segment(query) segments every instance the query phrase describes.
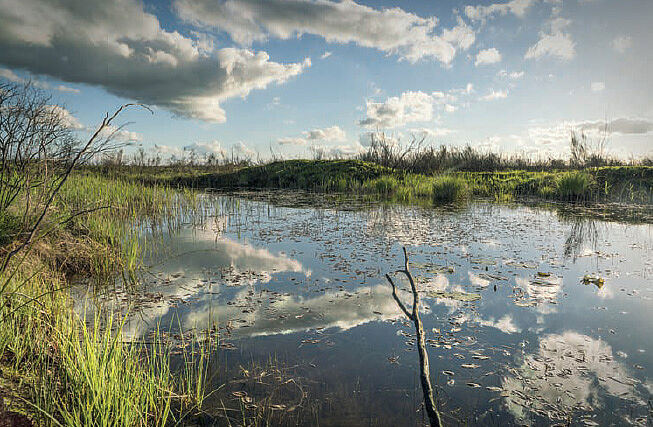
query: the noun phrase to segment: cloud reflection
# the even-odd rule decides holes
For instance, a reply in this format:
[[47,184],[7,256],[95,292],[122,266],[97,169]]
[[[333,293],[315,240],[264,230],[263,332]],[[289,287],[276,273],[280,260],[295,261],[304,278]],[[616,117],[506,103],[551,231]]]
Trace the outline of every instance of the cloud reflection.
[[519,420],[526,421],[537,415],[558,419],[566,419],[576,411],[588,411],[593,408],[602,406],[602,394],[645,404],[635,386],[639,381],[629,377],[627,371],[621,363],[615,360],[611,346],[601,339],[596,339],[571,331],[560,334],[551,334],[540,339],[536,353],[525,355],[520,366],[511,370],[514,375],[504,377],[502,381],[507,409]]

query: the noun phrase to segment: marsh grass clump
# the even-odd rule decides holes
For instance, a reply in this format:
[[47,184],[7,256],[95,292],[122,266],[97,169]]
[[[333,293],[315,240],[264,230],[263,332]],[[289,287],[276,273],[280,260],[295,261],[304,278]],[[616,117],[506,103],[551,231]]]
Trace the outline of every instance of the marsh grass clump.
[[588,200],[591,194],[594,181],[593,177],[589,173],[581,171],[573,171],[565,173],[558,178],[556,184],[557,196],[564,200]]
[[[56,416],[64,426],[117,425],[123,426],[142,425],[165,425],[170,412],[172,383],[165,350],[158,348],[158,352],[141,357],[138,343],[123,342],[122,323],[114,330],[114,320],[110,316],[105,325],[100,326],[97,317],[91,326],[73,316],[56,328],[54,340],[58,345],[57,357],[53,359],[44,357],[39,361],[43,372],[51,372],[56,375],[35,376],[35,389],[38,394],[34,397],[39,409],[47,418]],[[59,399],[51,399],[49,395],[58,395]],[[155,347],[161,346],[158,342]]]
[[[193,414],[200,407],[207,381],[205,372],[209,352],[203,343],[191,339],[187,348],[201,353],[184,353],[183,357],[193,362],[171,370],[169,344],[156,339],[145,342],[123,340],[120,321],[109,318],[88,324],[71,311],[70,278],[82,275],[95,287],[111,286],[117,280],[124,281],[138,273],[145,248],[138,234],[142,227],[171,227],[181,215],[196,208],[196,193],[192,191],[176,191],[167,186],[146,185],[133,181],[107,178],[83,173],[72,173],[42,222],[44,231],[20,256],[11,260],[6,271],[0,275],[0,393],[19,403],[38,425],[77,426],[119,425],[162,425]],[[0,225],[4,239],[0,254],[5,255],[21,229],[21,219],[10,212],[4,212]],[[15,383],[4,385],[14,377]]]
[[373,180],[371,183],[377,193],[385,195],[390,195],[394,193],[399,185],[398,181],[394,177],[390,176],[383,176]]
[[469,188],[466,181],[462,178],[449,175],[445,175],[437,178],[433,184],[433,190],[432,197],[434,202],[439,203],[452,203],[462,201],[469,197]]

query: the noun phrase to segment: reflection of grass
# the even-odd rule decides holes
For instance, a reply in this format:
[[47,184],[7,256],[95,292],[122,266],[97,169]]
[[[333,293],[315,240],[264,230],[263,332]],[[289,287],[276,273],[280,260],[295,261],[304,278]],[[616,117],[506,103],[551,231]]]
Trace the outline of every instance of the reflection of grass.
[[434,189],[443,194],[456,187],[456,194],[462,193],[465,186],[451,179],[456,178],[464,181],[470,195],[490,198],[501,201],[529,197],[554,200],[619,201],[648,204],[653,202],[653,167],[643,166],[628,166],[589,168],[575,172],[555,170],[537,172],[520,170],[485,172],[450,172],[445,181],[437,177],[394,170],[371,163],[354,160],[290,160],[273,162],[267,165],[212,171],[206,167],[181,169],[169,167],[135,168],[125,167],[104,172],[152,184],[166,184],[191,188],[288,188],[327,192],[345,192],[372,195],[399,201],[430,201],[439,198],[434,193]]
[[[84,426],[111,425],[121,426],[162,425],[200,405],[204,394],[206,351],[202,346],[198,356],[188,352],[186,357],[197,363],[184,364],[179,371],[172,372],[168,361],[169,347],[156,338],[149,344],[123,342],[120,327],[112,331],[113,321],[110,316],[103,328],[97,318],[91,327],[71,312],[70,277],[82,275],[97,285],[111,284],[116,274],[127,280],[134,279],[143,251],[134,224],[146,218],[150,225],[169,224],[183,206],[194,207],[194,196],[184,197],[166,186],[144,185],[128,180],[112,180],[89,174],[76,174],[67,182],[46,219],[39,238],[30,250],[13,259],[8,270],[0,276],[0,394],[23,403],[22,410],[30,413],[38,425]],[[20,233],[20,223],[7,216],[0,223],[4,236]],[[10,237],[0,249],[3,256],[13,243]],[[85,215],[71,216],[78,211],[88,211]],[[191,347],[197,349],[196,339]]]

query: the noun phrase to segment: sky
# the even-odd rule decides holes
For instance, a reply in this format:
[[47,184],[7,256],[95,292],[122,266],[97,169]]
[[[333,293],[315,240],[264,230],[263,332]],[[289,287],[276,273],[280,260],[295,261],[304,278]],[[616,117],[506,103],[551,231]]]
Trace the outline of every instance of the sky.
[[28,80],[52,95],[52,102],[62,106],[70,126],[84,137],[107,113],[128,102],[144,103],[153,110],[131,109],[120,117],[126,126],[119,136],[126,142],[166,158],[190,152],[266,159],[272,156],[309,157],[314,153],[346,157],[367,149],[371,132],[384,132],[390,138],[404,142],[424,136],[426,144],[461,146],[468,144],[481,149],[541,158],[567,156],[571,130],[585,133],[592,141],[606,140],[609,153],[624,158],[653,155],[653,1],[643,0],[378,1],[330,0],[183,0],[154,1],[120,0],[0,0],[0,80],[20,83]]

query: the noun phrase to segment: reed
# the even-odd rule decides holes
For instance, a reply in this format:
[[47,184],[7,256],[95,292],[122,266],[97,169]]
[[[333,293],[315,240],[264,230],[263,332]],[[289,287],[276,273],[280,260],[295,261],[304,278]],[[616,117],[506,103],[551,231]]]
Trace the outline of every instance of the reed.
[[[125,340],[122,331],[123,319],[107,315],[87,319],[74,313],[70,295],[70,278],[83,273],[96,286],[105,286],[120,281],[137,281],[145,246],[139,236],[143,227],[165,227],[175,223],[178,217],[198,207],[196,193],[192,191],[177,191],[166,185],[146,185],[123,179],[110,179],[95,174],[77,173],[63,186],[46,218],[38,239],[16,258],[0,278],[0,389],[39,425],[54,426],[109,426],[166,425],[193,414],[201,407],[207,384],[206,372],[212,341],[193,338],[184,344],[183,358],[192,362],[182,364],[179,369],[171,369],[170,353],[173,343],[164,341],[158,334],[146,342]],[[16,218],[4,217],[1,224],[7,236],[17,229]],[[7,237],[1,251],[7,251],[13,243]]]

